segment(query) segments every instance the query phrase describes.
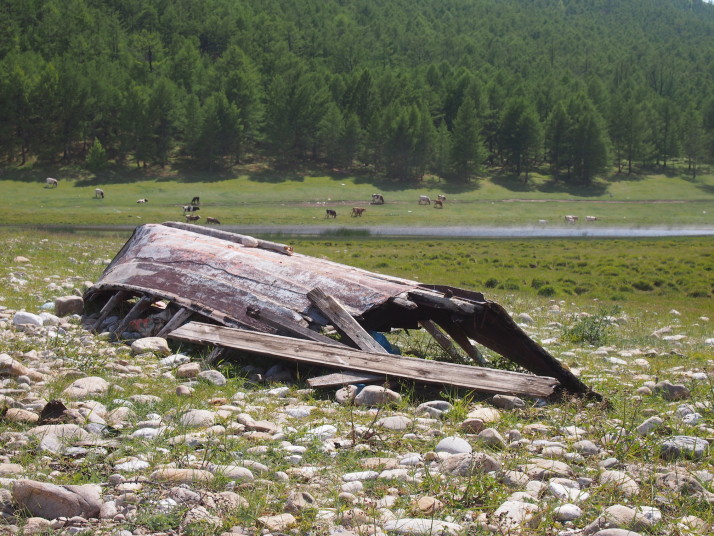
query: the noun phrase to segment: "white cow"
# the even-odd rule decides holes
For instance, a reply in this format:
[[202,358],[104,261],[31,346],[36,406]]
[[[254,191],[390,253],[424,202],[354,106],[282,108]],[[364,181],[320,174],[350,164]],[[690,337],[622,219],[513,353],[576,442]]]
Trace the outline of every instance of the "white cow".
[[431,203],[431,201],[429,197],[425,195],[420,195],[419,199],[418,204],[423,205],[421,204],[426,204],[430,205]]
[[372,199],[371,204],[384,204],[384,198],[382,194],[372,194]]
[[565,215],[564,218],[565,222],[570,223],[576,223],[578,220],[578,216],[572,215]]
[[136,203],[143,204],[148,202],[148,199],[144,198],[142,198],[138,200],[137,199]]
[[439,194],[438,196],[438,200],[444,202],[446,201],[446,196],[442,194]]
[[58,185],[58,180],[54,178],[46,178],[46,187],[57,187]]
[[95,191],[95,198],[99,198],[103,199],[104,197],[104,192],[102,189],[98,188],[96,188]]
[[594,216],[586,216],[586,220],[587,222],[591,222],[598,221],[598,217]]

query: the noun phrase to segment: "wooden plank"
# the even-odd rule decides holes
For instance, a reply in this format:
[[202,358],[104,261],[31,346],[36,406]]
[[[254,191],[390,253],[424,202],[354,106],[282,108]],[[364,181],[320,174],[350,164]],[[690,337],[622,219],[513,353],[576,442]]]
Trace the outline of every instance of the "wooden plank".
[[383,347],[372,338],[334,297],[326,295],[320,288],[315,288],[308,292],[307,296],[310,300],[330,321],[362,350],[380,353],[389,353]]
[[424,319],[426,320],[420,320],[419,323],[451,357],[456,362],[463,363],[467,361],[467,360],[458,350],[451,341],[439,328],[433,321]]
[[363,383],[378,383],[386,381],[385,375],[375,374],[369,374],[360,372],[345,371],[314,377],[307,380],[308,385],[313,388],[321,388],[336,387],[350,384]]
[[460,299],[440,296],[425,290],[415,289],[407,292],[408,298],[414,302],[460,314],[472,315],[476,310],[476,305]]
[[157,334],[156,336],[160,337],[164,337],[171,331],[175,329],[188,320],[192,316],[193,312],[192,310],[185,308],[180,308],[164,326]]
[[278,315],[271,311],[251,306],[247,309],[248,316],[261,321],[268,325],[281,331],[286,332],[290,335],[315,341],[340,346],[345,346],[338,341],[303,326],[284,317]]
[[153,296],[143,296],[131,309],[120,323],[114,333],[119,336],[124,331],[131,321],[138,317],[141,313],[149,307],[154,300]]
[[127,298],[130,294],[129,292],[122,290],[115,293],[107,302],[101,310],[99,317],[96,321],[92,327],[92,331],[96,331],[100,327],[102,323],[120,302]]
[[310,341],[199,323],[191,322],[170,333],[169,338],[195,343],[217,345],[295,361],[348,370],[353,370],[429,383],[444,384],[491,393],[507,393],[537,397],[546,397],[552,394],[558,382],[555,378],[456,364],[425,360],[418,358],[362,351]]
[[478,363],[482,366],[487,366],[488,364],[480,351],[472,344],[464,331],[458,324],[451,322],[438,322],[438,325],[447,332],[452,339],[462,348],[473,361]]

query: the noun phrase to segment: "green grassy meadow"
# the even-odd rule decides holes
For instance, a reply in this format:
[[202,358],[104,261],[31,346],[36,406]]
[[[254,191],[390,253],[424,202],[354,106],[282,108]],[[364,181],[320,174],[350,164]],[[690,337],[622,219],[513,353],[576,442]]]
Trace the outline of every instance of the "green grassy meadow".
[[[458,187],[435,179],[423,181],[418,187],[361,175],[281,173],[277,171],[259,171],[227,176],[106,177],[61,178],[58,188],[45,188],[45,173],[6,174],[0,184],[5,205],[0,218],[0,224],[19,225],[133,225],[183,219],[182,207],[195,196],[201,196],[201,223],[209,216],[219,219],[223,225],[330,225],[335,227],[398,226],[435,226],[540,225],[539,220],[548,220],[547,225],[562,225],[564,214],[579,215],[578,226],[635,226],[714,225],[714,174],[702,175],[695,180],[680,176],[653,175],[646,178],[621,176],[598,181],[589,186],[570,187],[535,174],[526,185],[521,178],[495,176]],[[443,210],[417,203],[420,194],[435,197],[441,192],[448,196]],[[383,193],[386,205],[369,205],[371,193]],[[364,218],[352,218],[349,213],[354,206],[367,207]],[[337,220],[325,220],[325,208],[336,209]],[[104,200],[93,197],[96,186],[106,191]],[[584,223],[586,214],[598,217],[598,222]],[[147,204],[136,204],[141,197],[149,200]]]
[[[481,240],[387,239],[336,237],[298,240],[275,237],[293,245],[298,253],[320,257],[381,273],[413,279],[428,284],[446,284],[480,291],[496,301],[529,300],[546,304],[552,301],[562,301],[595,308],[617,306],[665,312],[673,308],[693,317],[714,313],[711,297],[714,293],[714,249],[711,238],[613,239],[503,239]],[[107,262],[114,256],[129,237],[129,232],[97,233],[78,231],[73,233],[4,229],[0,231],[0,263],[5,274],[33,272],[44,281],[69,277],[92,281],[99,277]],[[28,300],[27,287],[7,288],[2,294],[0,304],[14,308],[40,306],[48,298],[40,293]],[[32,260],[27,266],[13,261],[19,255]]]

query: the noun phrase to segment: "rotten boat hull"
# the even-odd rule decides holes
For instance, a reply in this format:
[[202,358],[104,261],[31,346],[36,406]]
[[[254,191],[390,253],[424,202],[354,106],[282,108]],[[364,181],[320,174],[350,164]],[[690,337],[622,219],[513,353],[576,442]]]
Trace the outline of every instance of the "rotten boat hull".
[[594,393],[556,359],[523,332],[501,306],[484,298],[481,293],[440,285],[426,285],[415,281],[373,273],[362,269],[296,253],[288,246],[194,225],[170,222],[163,224],[146,224],[137,229],[96,283],[85,293],[85,301],[101,307],[104,316],[119,302],[135,297],[143,298],[143,305],[136,304],[127,316],[139,317],[153,300],[166,300],[183,310],[180,320],[174,319],[173,329],[186,322],[192,313],[221,325],[273,334],[308,335],[331,323],[326,313],[309,298],[315,288],[333,298],[366,330],[386,331],[391,328],[417,328],[424,320],[435,323],[472,357],[478,353],[471,345],[469,339],[476,341],[538,375],[557,378],[561,389],[580,395],[600,396]]

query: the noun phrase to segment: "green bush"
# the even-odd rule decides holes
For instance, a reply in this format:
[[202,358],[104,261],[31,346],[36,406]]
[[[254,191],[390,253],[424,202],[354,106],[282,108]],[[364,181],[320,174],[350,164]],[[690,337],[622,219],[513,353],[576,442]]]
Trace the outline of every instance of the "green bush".
[[485,281],[484,286],[487,288],[497,288],[500,283],[498,279],[494,278],[490,278]]
[[619,307],[615,307],[609,310],[602,310],[596,314],[579,318],[570,326],[565,327],[563,332],[562,339],[568,342],[575,343],[585,343],[597,346],[605,344],[608,339],[608,333],[611,326],[610,317],[619,311]]
[[647,281],[641,280],[633,283],[632,286],[633,287],[638,290],[645,291],[650,291],[654,290],[654,289],[653,285],[649,282]]
[[546,297],[550,297],[555,296],[557,292],[555,288],[549,285],[545,285],[547,286],[544,286],[539,289],[537,294],[540,296]]

